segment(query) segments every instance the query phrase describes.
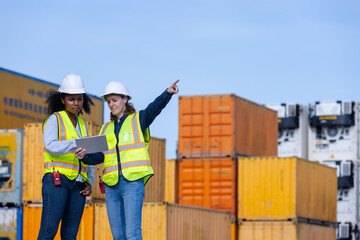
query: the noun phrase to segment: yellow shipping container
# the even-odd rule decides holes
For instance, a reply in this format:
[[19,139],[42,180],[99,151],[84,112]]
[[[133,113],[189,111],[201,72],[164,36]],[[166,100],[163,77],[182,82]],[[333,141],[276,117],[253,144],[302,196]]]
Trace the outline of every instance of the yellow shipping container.
[[238,238],[238,225],[237,221],[232,221],[231,224],[231,240],[237,240]]
[[173,203],[177,203],[178,202],[177,195],[178,191],[177,186],[178,186],[177,167],[177,160],[175,159],[168,159],[166,160],[165,161],[165,202]]
[[[142,215],[142,234],[144,240],[180,240],[184,239],[189,240],[196,240],[200,239],[213,240],[231,240],[230,212],[176,204],[160,203],[144,203]],[[95,204],[95,213],[94,240],[108,239],[112,238],[110,227],[108,222],[105,204]]]
[[[1,118],[0,119],[0,129],[18,128],[22,129],[26,123],[39,122],[43,122],[47,115],[47,106],[45,102],[48,90],[58,90],[59,85],[12,71],[0,67],[0,81],[1,85],[0,92],[0,98],[3,102],[0,105]],[[89,95],[95,105],[91,109],[91,113],[89,114],[84,113],[83,117],[88,121],[94,122],[101,126],[103,119],[103,109],[104,107],[103,100],[99,97],[93,95]],[[62,79],[58,79],[59,83]]]
[[94,240],[112,239],[112,236],[110,226],[107,215],[106,204],[104,203],[95,203],[94,212]]
[[[23,240],[32,240],[37,238],[40,229],[41,221],[42,208],[42,204],[24,204],[23,221]],[[93,239],[94,231],[94,208],[93,204],[86,204],[80,225],[77,237],[78,240],[86,240]],[[61,240],[60,234],[61,222],[59,228],[54,240]]]
[[[43,160],[42,123],[30,123],[25,125],[23,144],[23,170],[22,177],[23,183],[22,190],[23,192],[22,201],[29,203],[41,203],[42,201],[41,189],[43,169]],[[165,200],[165,139],[152,138],[150,139],[149,153],[155,174],[146,185],[144,201],[161,202]],[[87,201],[105,201],[105,194],[101,194],[100,189],[98,184],[99,180],[99,176],[102,177],[102,164],[100,164],[95,166],[95,179],[92,190],[92,195],[87,198]],[[97,135],[101,126],[93,123],[89,123],[89,135]]]
[[238,160],[238,218],[249,220],[284,220],[300,218],[317,220],[332,223],[336,222],[337,181],[336,170],[332,168],[313,162],[295,157],[287,158],[272,157],[254,158],[244,158],[240,157]]
[[295,223],[291,221],[248,221],[240,223],[238,231],[239,235],[238,240],[336,240],[336,229],[333,227],[304,223]]

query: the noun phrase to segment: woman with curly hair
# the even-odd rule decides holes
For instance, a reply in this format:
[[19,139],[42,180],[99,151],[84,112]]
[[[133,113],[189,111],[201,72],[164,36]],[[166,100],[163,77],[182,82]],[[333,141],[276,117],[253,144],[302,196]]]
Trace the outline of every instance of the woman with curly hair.
[[43,124],[43,143],[44,167],[42,183],[42,193],[43,205],[41,223],[38,240],[49,239],[54,239],[61,220],[61,239],[76,239],[85,204],[86,196],[91,196],[91,186],[94,180],[94,166],[88,166],[80,161],[86,155],[86,150],[81,148],[77,148],[74,138],[84,137],[88,136],[88,123],[79,116],[83,110],[87,113],[90,113],[90,105],[94,105],[92,101],[85,92],[84,85],[81,78],[73,73],[65,77],[62,81],[58,91],[51,91],[46,101],[48,105],[48,115]]

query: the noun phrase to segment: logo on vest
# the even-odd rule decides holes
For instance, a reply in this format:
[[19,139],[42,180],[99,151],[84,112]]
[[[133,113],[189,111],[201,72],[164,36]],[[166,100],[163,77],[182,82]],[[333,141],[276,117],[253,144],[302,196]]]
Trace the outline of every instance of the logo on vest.
[[126,141],[124,142],[128,141],[131,141],[132,139],[132,133],[130,132],[126,132],[122,134],[121,137],[122,141]]

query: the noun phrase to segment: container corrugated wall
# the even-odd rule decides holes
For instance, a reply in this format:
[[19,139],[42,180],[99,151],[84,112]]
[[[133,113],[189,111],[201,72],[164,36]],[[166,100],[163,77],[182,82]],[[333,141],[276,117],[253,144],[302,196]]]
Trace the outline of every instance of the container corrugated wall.
[[94,225],[94,240],[112,239],[112,236],[110,226],[107,215],[106,204],[104,203],[95,203],[94,212],[94,220],[95,218]]
[[237,221],[232,221],[231,224],[231,240],[238,240],[238,225]]
[[[95,179],[92,188],[92,193],[90,197],[87,197],[87,201],[89,202],[94,201],[104,201],[105,199],[105,194],[102,194],[99,187],[99,176],[103,177],[102,176],[102,170],[103,164],[97,164],[99,165],[95,165]],[[97,125],[93,123],[88,123],[90,124],[89,129],[89,135],[92,136],[98,135],[100,130],[101,126]]]
[[165,199],[165,139],[162,139],[151,137],[150,141],[149,150],[148,148],[150,160],[154,171],[154,175],[149,180],[145,187],[145,191],[144,202],[163,202]]
[[223,156],[224,157],[234,157],[235,155],[276,156],[277,152],[278,125],[276,112],[265,107],[233,95],[207,95],[205,96],[183,96],[179,97],[179,130],[178,153],[178,158],[190,158]]
[[178,166],[179,164],[179,203],[182,204],[218,209],[231,211],[233,219],[236,219],[237,209],[237,176],[236,178],[237,170],[236,166],[237,160],[236,158],[225,158],[191,158],[179,159]]
[[184,205],[163,203],[145,203],[143,207],[143,218],[142,222],[143,238],[147,240],[157,240],[161,239],[166,240],[180,240],[184,239],[191,240],[205,239],[210,240],[230,240],[231,238],[230,213],[226,211],[221,211],[212,209],[188,206]]
[[29,202],[38,203],[42,202],[42,197],[41,192],[43,168],[44,159],[42,149],[43,149],[42,132],[42,123],[31,123],[29,124],[25,124],[24,130],[23,147],[23,166],[22,177],[23,181],[22,192],[23,192],[22,199],[23,202]]
[[239,158],[238,165],[238,218],[249,220],[283,220],[299,218],[314,219],[333,223],[336,222],[337,178],[335,169],[313,162],[294,157],[290,158],[263,157],[265,158]]
[[9,129],[7,130],[0,130],[0,175],[2,179],[0,183],[0,202],[4,205],[8,204],[12,205],[21,206],[22,180],[22,151],[23,135],[23,131],[19,129]]
[[178,175],[177,165],[178,161],[175,159],[166,159],[165,162],[165,202],[173,203],[177,203],[178,201]]
[[332,227],[305,223],[296,223],[289,221],[251,221],[249,222],[242,222],[239,226],[239,236],[238,240],[336,240],[336,229]]
[[1,208],[0,209],[0,239],[18,240],[22,240],[22,208],[20,207],[3,207]]
[[[23,240],[30,240],[37,239],[38,234],[40,229],[41,221],[42,208],[42,204],[24,204],[23,225]],[[79,228],[77,239],[82,240],[86,240],[93,239],[94,229],[94,208],[93,204],[86,204],[84,211]],[[54,240],[61,240],[60,234],[61,222],[59,228]]]
[[[176,204],[162,203],[144,203],[142,211],[142,232],[144,240],[183,240],[181,239],[192,240],[204,239],[211,240],[230,240],[231,238],[230,213],[226,211],[215,210]],[[94,240],[112,239],[110,227],[107,216],[106,207],[105,203],[95,203],[95,215]]]

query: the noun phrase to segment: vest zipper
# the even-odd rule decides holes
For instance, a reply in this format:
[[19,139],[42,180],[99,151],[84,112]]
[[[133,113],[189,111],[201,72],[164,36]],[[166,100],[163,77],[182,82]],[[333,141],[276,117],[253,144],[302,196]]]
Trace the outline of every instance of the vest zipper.
[[117,159],[119,172],[119,176],[122,176],[121,168],[120,155],[118,145],[118,141],[116,147],[117,152],[116,150],[117,154]]

